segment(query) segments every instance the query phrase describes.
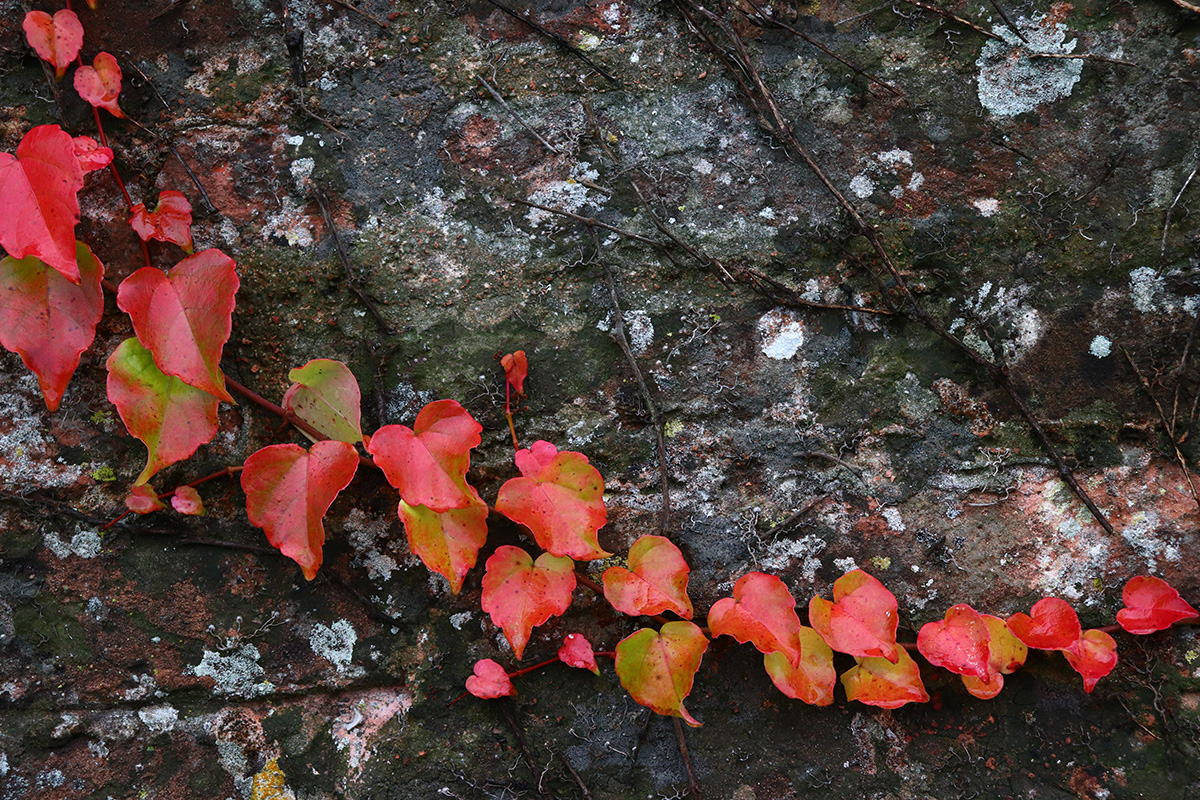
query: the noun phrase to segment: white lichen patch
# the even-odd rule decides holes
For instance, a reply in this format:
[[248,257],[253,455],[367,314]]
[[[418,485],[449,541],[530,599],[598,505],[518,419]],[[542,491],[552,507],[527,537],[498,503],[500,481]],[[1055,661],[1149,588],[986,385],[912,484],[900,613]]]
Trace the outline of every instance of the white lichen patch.
[[[42,401],[36,378],[21,367],[17,367],[21,372],[10,373],[6,370],[0,370],[0,445],[0,482],[20,486],[36,486],[42,488],[51,488],[75,485],[86,472],[93,470],[93,465],[70,465],[54,455],[53,444],[44,434],[46,426],[42,413]],[[72,390],[68,389],[68,399]]]
[[624,322],[630,346],[635,354],[644,354],[653,342],[654,328],[649,316],[645,311],[637,310],[632,310],[624,312]]
[[902,518],[901,512],[896,507],[887,507],[882,510],[881,514],[891,531],[902,532],[906,530],[906,526]]
[[1096,358],[1104,358],[1110,355],[1112,347],[1112,342],[1109,338],[1102,335],[1096,335],[1093,339],[1089,347],[1089,353]]
[[178,711],[172,706],[167,704],[153,706],[142,709],[137,712],[139,718],[148,729],[152,735],[168,733],[174,729],[178,719]]
[[761,340],[761,350],[769,359],[784,360],[794,357],[806,340],[804,326],[793,312],[777,308],[768,312],[759,319],[757,327]]
[[865,174],[860,174],[853,177],[850,182],[849,186],[851,190],[858,198],[863,199],[869,198],[875,190],[875,184],[873,180]]
[[822,565],[818,554],[827,547],[827,543],[820,536],[808,535],[798,539],[783,539],[770,542],[758,559],[758,568],[770,572],[776,572],[791,568],[799,563],[805,581],[810,585],[815,581],[816,573]]
[[989,218],[999,213],[1000,207],[1000,203],[997,198],[978,198],[972,201],[972,205],[982,217]]
[[331,726],[330,733],[338,750],[345,753],[351,779],[357,778],[361,774],[363,767],[373,754],[372,742],[383,726],[398,715],[404,715],[412,706],[413,700],[411,694],[402,689],[371,689],[351,696],[349,705],[340,713]]
[[281,209],[268,217],[262,228],[262,238],[269,239],[273,236],[282,237],[289,246],[309,247],[314,243],[314,235],[310,222],[302,206],[289,196],[283,196]]
[[88,559],[93,558],[100,554],[102,547],[102,540],[98,532],[92,530],[82,529],[73,535],[69,542],[64,541],[58,532],[47,532],[44,536],[43,542],[47,548],[59,558],[66,558],[73,555]]
[[225,655],[205,649],[201,663],[189,669],[193,674],[203,677],[210,677],[215,681],[214,692],[218,694],[245,698],[247,699],[269,694],[275,690],[274,685],[265,679],[265,670],[258,663],[261,654],[254,645],[246,644],[231,654]]
[[976,62],[979,72],[977,80],[979,101],[991,114],[1001,117],[1012,116],[1034,110],[1039,106],[1069,96],[1081,75],[1083,63],[1080,59],[1031,58],[1030,53],[1069,54],[1074,52],[1078,40],[1066,41],[1066,29],[1063,24],[1036,17],[1032,21],[1020,16],[1015,23],[1029,42],[1023,42],[1017,34],[1006,25],[995,25],[992,30],[1005,41],[988,40]]
[[1181,310],[1190,315],[1195,316],[1200,302],[1200,295],[1181,296],[1173,294],[1168,290],[1166,279],[1169,275],[1177,275],[1177,272],[1163,274],[1150,267],[1141,267],[1131,271],[1129,281],[1131,301],[1136,309],[1143,313],[1177,312]]
[[894,168],[900,165],[905,165],[911,167],[913,164],[912,155],[910,151],[899,149],[895,149],[880,153],[876,156],[881,164]]
[[359,508],[353,508],[349,513],[344,524],[347,537],[355,551],[354,566],[365,566],[371,579],[388,580],[398,567],[396,560],[381,550],[391,524],[390,520],[382,519],[373,519]]
[[346,619],[336,620],[331,626],[320,624],[315,625],[310,636],[310,646],[315,654],[324,658],[335,666],[338,672],[345,672],[350,668],[353,655],[353,648],[357,641],[357,634],[353,627]]

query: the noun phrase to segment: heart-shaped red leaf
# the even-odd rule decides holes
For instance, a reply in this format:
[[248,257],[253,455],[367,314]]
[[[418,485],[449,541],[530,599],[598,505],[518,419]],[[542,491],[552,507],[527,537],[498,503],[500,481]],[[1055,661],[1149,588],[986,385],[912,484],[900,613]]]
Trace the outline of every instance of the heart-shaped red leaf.
[[30,130],[17,147],[16,155],[0,152],[0,244],[13,259],[34,256],[61,273],[74,284],[81,279],[76,261],[75,225],[80,221],[77,193],[83,186],[83,171],[75,154],[75,144],[71,136],[56,125],[41,125]]
[[809,609],[809,622],[834,650],[863,658],[882,657],[893,663],[898,663],[902,649],[896,645],[896,633],[898,625],[898,607],[894,595],[876,579],[863,571],[856,569],[840,577],[833,585],[834,602],[818,597],[811,598]]
[[440,512],[433,511],[426,506],[413,507],[401,500],[399,506],[399,514],[404,526],[410,550],[421,559],[428,569],[441,575],[449,581],[452,591],[456,594],[460,591],[465,576],[476,563],[478,552],[486,542],[488,532],[487,525],[488,507],[478,496],[474,489],[468,486],[476,501],[467,507]]
[[313,580],[322,561],[322,548],[325,537],[323,517],[337,496],[352,480],[358,465],[358,454],[351,444],[329,440],[315,443],[309,451],[295,444],[272,445],[261,449],[247,458],[241,476],[241,484],[247,499],[247,512],[250,522],[264,530],[271,545],[299,564],[306,579]]
[[199,492],[193,487],[184,485],[176,488],[170,499],[172,507],[179,513],[191,516],[204,516],[206,512]]
[[149,484],[134,485],[125,501],[126,507],[135,514],[143,515],[165,509],[166,505],[159,499],[157,491]]
[[353,374],[343,362],[327,359],[313,359],[302,367],[290,371],[288,377],[293,383],[284,396],[282,404],[285,410],[306,422],[329,438],[352,443],[362,441],[360,414],[361,398],[359,386]]
[[107,397],[116,405],[118,412],[128,431],[145,444],[148,450],[147,465],[135,483],[143,484],[160,469],[188,457],[201,445],[210,441],[217,431],[217,398],[159,370],[151,354],[134,337],[124,341],[108,358]]
[[563,644],[559,649],[557,653],[559,660],[571,667],[590,670],[598,676],[599,670],[591,643],[580,633],[570,633],[565,636]]
[[1007,620],[1008,626],[1014,635],[1031,648],[1049,650],[1063,650],[1073,645],[1081,636],[1081,627],[1076,612],[1067,602],[1058,598],[1043,598],[1033,605],[1030,616],[1020,612],[1012,614]]
[[988,631],[989,679],[984,680],[968,675],[962,675],[962,680],[967,691],[979,699],[991,699],[1000,692],[1004,684],[1003,675],[1013,673],[1025,663],[1029,648],[1011,632],[1004,620],[994,616],[983,614],[982,618]]
[[388,425],[381,428],[371,437],[367,448],[385,474],[390,484],[398,489],[404,501],[411,506],[426,506],[437,512],[469,506],[477,500],[466,487],[465,475],[469,467],[471,449],[480,444],[482,427],[460,404],[452,400],[441,400],[426,405],[418,415],[412,429],[402,425]]
[[601,475],[581,453],[567,451],[559,452],[552,443],[537,440],[531,448],[516,451],[515,462],[523,477],[510,479],[499,490],[495,509],[512,520],[529,528],[539,545],[553,554],[580,560],[594,560],[612,555],[599,546],[597,532],[608,520],[603,498],[604,483]]
[[793,666],[782,651],[764,654],[764,666],[776,687],[788,697],[800,700],[810,705],[825,706],[832,704],[834,687],[837,681],[837,675],[833,665],[833,651],[814,629],[802,625],[798,634],[802,655],[799,665]]
[[505,372],[507,383],[511,385],[513,392],[519,395],[524,395],[523,383],[528,373],[528,363],[525,351],[519,350],[511,354],[504,355],[501,359],[501,365]]
[[114,155],[111,148],[100,146],[93,138],[86,136],[75,136],[73,140],[75,154],[81,169],[85,175],[91,172],[105,168],[113,161]]
[[29,11],[22,24],[28,42],[38,56],[55,67],[57,79],[62,79],[68,66],[75,60],[83,43],[84,29],[77,15],[72,10],[64,9],[56,12],[53,16],[43,11]]
[[192,223],[192,206],[182,193],[174,190],[165,190],[160,193],[158,204],[153,212],[148,211],[144,203],[137,203],[131,211],[130,222],[131,226],[143,241],[156,240],[176,244],[189,253],[194,249],[190,227]]
[[56,411],[84,350],[91,345],[97,325],[103,314],[102,265],[86,245],[78,242],[76,256],[80,279],[78,285],[69,281],[59,272],[33,257],[17,260],[7,257],[0,261],[0,345],[20,356],[27,367],[36,374],[48,409]]
[[840,676],[848,699],[883,708],[893,709],[912,702],[929,702],[929,697],[921,680],[918,666],[904,648],[898,648],[898,657],[895,662],[881,657],[856,657],[857,665]]
[[106,52],[100,52],[95,56],[92,67],[84,65],[77,68],[74,78],[74,86],[81,97],[94,107],[106,109],[116,117],[121,118],[125,116],[118,103],[122,80],[122,72],[115,57]]
[[635,701],[659,714],[680,717],[691,726],[698,727],[702,724],[690,715],[683,704],[692,687],[704,653],[708,646],[708,640],[698,626],[689,621],[675,621],[664,624],[659,632],[645,627],[623,639],[616,647],[615,670],[623,687]]
[[792,666],[799,666],[802,654],[799,634],[801,627],[795,608],[795,600],[781,579],[775,576],[759,572],[751,572],[741,577],[733,586],[733,596],[717,600],[708,613],[708,625],[712,636],[728,635],[743,643],[750,642],[762,653],[782,652]]
[[1160,578],[1148,576],[1138,576],[1129,580],[1123,590],[1123,601],[1126,606],[1117,612],[1117,622],[1128,632],[1134,634],[1148,634],[1168,628],[1176,622],[1200,616],[1196,609],[1181,598],[1178,591]]
[[492,699],[504,696],[516,696],[517,692],[507,673],[501,665],[491,659],[481,659],[474,664],[473,675],[466,680],[466,689],[473,695],[482,699]]
[[673,611],[685,619],[692,619],[693,607],[687,593],[689,568],[679,548],[663,536],[643,535],[631,546],[627,561],[628,569],[619,566],[609,567],[602,576],[605,597],[615,609],[631,616],[658,614],[666,610]]
[[543,624],[552,616],[561,615],[569,608],[576,581],[573,560],[544,553],[534,560],[522,548],[506,545],[498,548],[486,563],[486,570],[482,583],[482,608],[503,631],[517,658],[521,659],[533,627]]
[[119,308],[129,314],[139,341],[154,354],[154,361],[164,373],[180,378],[185,383],[231,403],[233,399],[226,390],[220,364],[223,347],[231,333],[235,296],[240,284],[234,260],[217,249],[209,249],[183,259],[168,273],[153,267],[140,268],[120,284],[117,301]]
[[990,681],[992,672],[989,661],[989,647],[990,633],[982,615],[965,603],[948,608],[943,621],[928,623],[921,628],[917,641],[919,651],[930,663],[957,674],[972,676],[986,683]]
[[1090,629],[1082,633],[1075,643],[1062,651],[1068,662],[1083,678],[1085,692],[1091,693],[1099,679],[1110,673],[1118,661],[1115,641],[1111,635],[1098,629]]

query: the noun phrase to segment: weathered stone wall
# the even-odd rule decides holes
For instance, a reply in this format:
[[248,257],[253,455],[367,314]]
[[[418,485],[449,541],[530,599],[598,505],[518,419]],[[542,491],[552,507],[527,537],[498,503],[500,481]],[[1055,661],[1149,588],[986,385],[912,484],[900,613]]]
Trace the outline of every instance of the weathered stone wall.
[[[126,68],[122,107],[142,125],[105,123],[136,201],[179,188],[197,208],[196,244],[222,248],[238,261],[242,285],[224,368],[234,378],[277,400],[289,369],[317,356],[345,360],[363,384],[366,427],[405,422],[429,399],[456,398],[486,427],[470,476],[487,499],[513,471],[497,354],[525,348],[532,364],[518,434],[585,452],[606,478],[610,522],[600,540],[615,552],[657,528],[663,499],[652,415],[616,342],[611,273],[630,346],[663,422],[672,502],[668,532],[692,564],[691,598],[704,610],[749,569],[778,573],[803,603],[853,565],[870,570],[895,593],[910,632],[960,601],[1003,617],[1048,594],[1071,600],[1087,625],[1111,624],[1128,576],[1160,574],[1196,601],[1197,503],[1129,357],[1149,383],[1190,465],[1197,379],[1192,339],[1200,281],[1200,15],[1169,2],[1002,2],[1026,44],[986,2],[942,3],[995,38],[903,3],[837,2],[773,8],[773,15],[854,65],[858,72],[788,31],[727,11],[797,138],[885,245],[918,301],[955,336],[989,357],[1002,351],[1018,391],[1115,530],[1107,534],[1068,487],[1002,387],[912,316],[814,308],[813,303],[903,311],[890,277],[833,196],[790,150],[675,4],[536,2],[518,10],[583,52],[616,80],[489,3],[289,3],[286,25],[275,2],[101,3],[85,22],[85,58],[108,49]],[[248,524],[236,480],[204,484],[205,519],[152,516],[108,528],[144,458],[104,397],[104,358],[130,331],[113,302],[59,412],[49,415],[17,356],[0,359],[0,798],[248,797],[313,798],[686,797],[688,784],[674,725],[630,701],[613,676],[552,667],[521,679],[515,701],[455,700],[477,657],[514,663],[503,637],[479,609],[479,569],[457,597],[408,553],[389,486],[365,470],[329,513],[323,573],[310,584]],[[1120,643],[1121,664],[1089,695],[1059,656],[1035,655],[995,701],[973,700],[952,675],[925,670],[934,703],[887,712],[845,702],[814,710],[777,693],[750,649],[719,639],[709,649],[687,707],[706,724],[685,737],[704,798],[1186,797],[1200,792],[1200,646],[1188,628]],[[0,1],[0,144],[10,152],[30,125],[54,122],[91,134],[91,116],[65,83],[59,99],[20,35],[21,6]],[[247,404],[222,408],[218,438],[155,481],[167,488],[241,461],[260,445],[294,439],[280,421]],[[142,263],[114,183],[97,173],[86,188],[81,229],[116,283]],[[580,629],[605,650],[635,628],[580,589],[572,611],[535,631],[525,662],[549,658],[566,632]],[[653,217],[688,247],[660,247],[583,224],[517,203],[549,205],[664,243]],[[321,202],[346,248],[354,277],[388,322],[384,331],[349,287]],[[521,541],[515,526],[494,518],[489,546]],[[286,32],[303,33],[301,86],[285,43]],[[764,289],[752,270],[795,292]]]

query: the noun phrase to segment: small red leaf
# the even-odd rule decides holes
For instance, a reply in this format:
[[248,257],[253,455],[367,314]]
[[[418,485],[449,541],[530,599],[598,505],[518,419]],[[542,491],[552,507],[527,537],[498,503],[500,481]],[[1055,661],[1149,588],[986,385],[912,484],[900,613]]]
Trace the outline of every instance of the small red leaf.
[[148,484],[132,486],[129,496],[125,499],[125,504],[129,510],[136,514],[143,515],[165,509],[166,505],[159,500],[157,491]]
[[195,488],[187,485],[176,488],[171,498],[171,504],[175,511],[184,515],[197,516],[204,516],[206,512],[201,497]]
[[1007,620],[1008,626],[1014,635],[1031,648],[1047,650],[1063,650],[1073,645],[1081,636],[1081,628],[1076,612],[1067,602],[1058,598],[1042,598],[1031,609],[1032,616],[1020,612],[1012,614]]
[[478,552],[486,542],[488,532],[487,525],[488,507],[478,496],[474,489],[468,486],[476,501],[467,507],[440,512],[433,511],[426,506],[413,507],[401,500],[399,506],[399,515],[404,525],[410,551],[421,559],[428,569],[442,575],[449,581],[452,591],[456,594],[460,591],[465,576],[476,563]]
[[48,409],[56,411],[84,350],[91,346],[97,325],[103,314],[102,265],[86,245],[78,242],[76,257],[80,278],[79,285],[70,282],[60,273],[33,257],[17,260],[6,257],[0,261],[0,345],[20,356],[27,367],[36,374]]
[[603,498],[604,482],[600,474],[581,453],[567,451],[559,452],[552,443],[537,440],[531,448],[516,451],[515,462],[523,477],[510,479],[501,487],[495,504],[496,510],[512,520],[529,528],[539,545],[553,554],[581,560],[594,560],[612,555],[599,546],[597,532],[608,520]]
[[377,431],[371,438],[367,449],[384,472],[390,484],[398,489],[404,501],[411,506],[426,506],[437,512],[469,506],[476,501],[465,484],[465,475],[469,467],[471,449],[480,444],[482,427],[460,404],[452,400],[441,400],[426,405],[418,415],[412,429],[402,425],[387,425]]
[[466,689],[473,695],[482,699],[492,699],[504,696],[516,696],[517,692],[507,673],[501,665],[491,659],[481,659],[474,664],[473,675],[466,680]]
[[658,614],[666,610],[673,611],[685,619],[692,619],[693,607],[687,593],[689,569],[680,550],[670,540],[660,536],[644,535],[637,540],[630,549],[627,561],[628,569],[619,566],[609,567],[602,576],[605,597],[616,610],[632,616]]
[[697,625],[687,620],[664,623],[660,631],[644,628],[623,639],[616,647],[615,669],[622,685],[635,701],[660,714],[680,717],[691,726],[698,727],[702,724],[692,717],[683,704],[692,687],[704,653],[708,646],[708,640]]
[[259,450],[247,459],[241,477],[241,484],[247,498],[247,513],[251,523],[265,530],[269,543],[300,565],[306,579],[313,580],[322,561],[322,548],[325,537],[323,517],[337,496],[352,480],[358,465],[358,454],[351,444],[329,440],[315,443],[309,451],[295,444],[272,445]]
[[44,11],[31,11],[27,13],[23,25],[27,41],[40,57],[55,67],[57,79],[62,79],[68,66],[75,60],[83,43],[84,29],[77,15],[69,9],[63,9],[55,13],[53,17]]
[[589,670],[598,676],[600,672],[596,662],[592,645],[581,633],[570,633],[565,636],[563,645],[559,649],[557,655],[560,661],[572,667]]
[[0,244],[13,259],[34,256],[60,272],[73,283],[78,283],[80,278],[76,260],[75,226],[79,220],[77,193],[83,186],[83,174],[72,137],[56,125],[41,125],[30,130],[17,147],[16,154],[0,153],[0,207],[5,211],[0,216]]
[[1134,634],[1147,634],[1166,629],[1176,622],[1197,617],[1200,613],[1180,597],[1178,591],[1161,579],[1149,576],[1138,576],[1129,580],[1123,590],[1123,601],[1126,607],[1117,612],[1117,622],[1128,632]]
[[107,52],[100,52],[95,56],[92,67],[84,65],[77,68],[74,78],[74,85],[80,96],[94,107],[106,109],[116,117],[123,118],[125,115],[118,105],[118,99],[121,89],[122,73],[116,58]]
[[989,634],[988,644],[989,662],[989,680],[984,680],[968,675],[962,675],[962,680],[968,692],[980,699],[991,699],[1000,692],[1004,684],[1003,675],[1013,673],[1025,663],[1028,651],[1027,646],[1012,633],[1004,620],[993,615],[981,615]]
[[802,653],[800,663],[794,668],[782,651],[764,654],[764,666],[776,687],[788,697],[801,700],[809,705],[824,706],[832,704],[834,687],[837,681],[837,674],[833,664],[833,651],[814,629],[802,625],[798,637]]
[[552,616],[561,615],[569,608],[576,581],[573,560],[544,553],[534,561],[522,548],[506,545],[498,548],[486,563],[486,570],[482,583],[482,608],[503,631],[517,658],[521,659],[533,627],[543,624]]
[[158,204],[153,212],[148,211],[144,203],[139,203],[133,207],[130,219],[131,226],[143,241],[156,240],[176,244],[189,253],[194,249],[190,227],[192,223],[192,206],[182,193],[174,190],[165,190],[160,193]]
[[308,423],[329,438],[352,443],[362,441],[360,418],[361,396],[359,386],[353,374],[343,362],[327,359],[313,359],[302,367],[290,371],[288,377],[293,383],[284,396],[282,406],[289,412]]
[[795,600],[781,579],[775,576],[759,572],[751,572],[741,577],[733,586],[733,596],[717,600],[708,613],[708,625],[712,636],[728,635],[743,643],[750,642],[762,653],[782,652],[792,666],[799,666],[802,654],[799,636],[801,625],[795,610]]
[[966,604],[958,604],[947,610],[944,621],[928,623],[921,628],[917,641],[919,651],[930,663],[957,674],[973,676],[984,682],[990,682],[992,672],[989,662],[989,647],[990,633],[982,615]]
[[1072,667],[1083,677],[1085,692],[1091,693],[1099,679],[1110,673],[1118,661],[1115,641],[1111,635],[1098,629],[1091,629],[1084,632],[1074,644],[1063,650],[1063,654]]
[[834,650],[864,658],[882,657],[896,664],[902,651],[896,644],[896,633],[898,625],[898,607],[895,597],[878,580],[861,570],[857,569],[843,575],[833,585],[834,602],[818,597],[811,598],[809,609],[809,622]]
[[107,397],[116,405],[118,412],[128,431],[146,445],[148,450],[147,465],[135,483],[142,484],[159,470],[191,455],[197,447],[211,440],[218,428],[217,413],[218,399],[171,376],[166,375],[158,369],[150,352],[141,346],[135,337],[124,341],[108,358]]
[[523,383],[528,373],[528,363],[525,351],[519,350],[511,354],[504,355],[501,359],[501,365],[505,372],[507,383],[512,386],[512,391],[519,395],[524,395]]
[[73,140],[74,151],[82,172],[85,174],[105,168],[112,163],[114,156],[111,148],[101,146],[89,136],[75,136]]
[[240,284],[234,260],[217,249],[209,249],[183,259],[168,274],[154,267],[143,267],[124,280],[119,287],[117,301],[119,308],[129,314],[139,341],[154,354],[155,362],[164,373],[177,377],[187,384],[231,403],[232,399],[225,387],[220,365],[222,350],[231,333],[235,296]]
[[883,708],[894,709],[911,702],[929,702],[929,697],[921,680],[918,666],[904,648],[898,648],[898,658],[894,663],[882,657],[856,658],[858,665],[849,670],[840,677],[848,699]]

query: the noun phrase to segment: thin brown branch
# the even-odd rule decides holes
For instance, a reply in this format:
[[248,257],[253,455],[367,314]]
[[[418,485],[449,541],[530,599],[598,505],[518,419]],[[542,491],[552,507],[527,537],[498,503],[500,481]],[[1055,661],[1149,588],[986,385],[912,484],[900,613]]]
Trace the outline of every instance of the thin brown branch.
[[476,74],[476,78],[492,97],[496,101],[527,131],[537,139],[542,145],[555,154],[560,154],[560,150],[551,144],[545,139],[513,109],[494,87],[484,78],[480,75]]
[[685,768],[687,776],[689,796],[694,800],[701,800],[699,785],[693,768],[682,724],[679,718],[675,717],[673,721],[680,752]]
[[364,10],[359,8],[346,0],[332,0],[335,4],[354,12],[374,23],[383,29],[387,29],[389,25],[388,21],[381,20]]
[[1200,510],[1200,493],[1198,493],[1185,457],[1180,449],[1173,425],[1167,416],[1151,385],[1148,380],[1137,366],[1126,348],[1122,347],[1122,352],[1156,409],[1161,423],[1170,442],[1176,459],[1182,471],[1198,510]]
[[336,252],[345,272],[347,284],[375,320],[385,335],[393,335],[394,331],[373,302],[369,299],[359,283],[348,256],[342,245],[336,224],[323,198],[323,192],[319,190],[314,194],[321,210],[332,239]]
[[806,300],[794,289],[756,270],[747,268],[742,270],[742,274],[746,275],[757,288],[757,283],[761,282],[784,296],[772,298],[784,305],[790,305],[823,310],[832,310],[879,315],[890,316],[895,314],[893,310],[869,307],[824,303]]
[[592,227],[599,227],[611,231],[627,238],[660,248],[665,247],[665,243],[657,241],[633,232],[614,226],[591,217],[586,217],[572,212],[543,205],[530,201],[517,198],[507,198],[512,202],[571,219]]
[[922,2],[922,0],[902,0],[906,3],[915,7],[935,14],[969,28],[986,37],[1003,42],[1007,41],[1000,36],[968,20],[936,6],[930,3]]

